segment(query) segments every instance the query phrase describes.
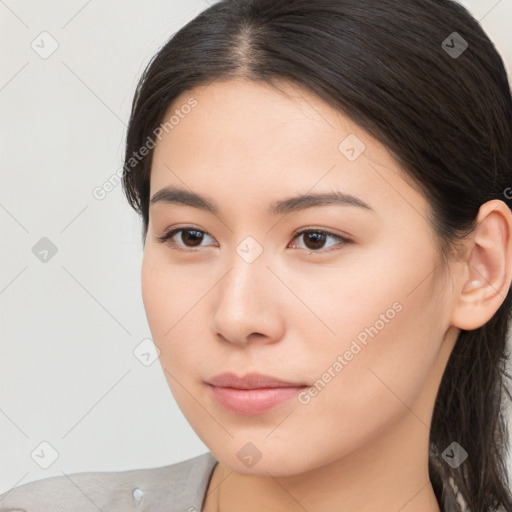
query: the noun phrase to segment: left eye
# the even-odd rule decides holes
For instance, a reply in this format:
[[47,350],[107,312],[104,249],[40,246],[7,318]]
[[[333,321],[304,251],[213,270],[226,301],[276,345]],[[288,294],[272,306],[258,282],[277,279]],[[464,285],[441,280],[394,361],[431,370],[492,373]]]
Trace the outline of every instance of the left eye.
[[[192,228],[177,228],[170,231],[161,237],[157,237],[157,241],[163,243],[170,240],[169,245],[174,249],[188,251],[194,250],[193,248],[201,245],[205,235],[210,236],[206,232]],[[310,252],[325,252],[318,250],[323,248],[327,239],[330,238],[337,241],[341,245],[346,245],[352,241],[340,235],[317,229],[305,229],[294,234],[293,241],[302,237],[306,242],[304,249]],[[173,238],[179,233],[181,233],[181,241],[184,245],[179,245]]]
[[[323,230],[313,229],[309,229],[307,230],[303,230],[295,234],[294,240],[303,237],[304,240],[307,241],[305,249],[309,251],[317,252],[325,243],[326,239],[330,238],[338,241],[342,246],[351,242],[350,240],[346,238]],[[308,247],[307,244],[312,244]]]

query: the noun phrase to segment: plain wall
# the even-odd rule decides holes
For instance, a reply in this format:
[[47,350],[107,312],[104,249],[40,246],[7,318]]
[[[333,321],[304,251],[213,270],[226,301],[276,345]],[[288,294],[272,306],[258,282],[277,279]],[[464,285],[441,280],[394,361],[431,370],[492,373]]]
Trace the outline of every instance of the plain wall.
[[[83,471],[112,471],[166,465],[198,455],[208,449],[191,429],[173,399],[158,360],[147,367],[132,353],[144,339],[151,337],[143,306],[140,288],[141,245],[139,220],[124,198],[120,183],[102,199],[95,198],[92,190],[108,181],[121,167],[125,132],[135,86],[145,63],[171,35],[209,5],[203,0],[98,1],[18,1],[0,2],[2,69],[0,77],[0,136],[1,166],[0,213],[2,236],[0,287],[0,491],[40,478]],[[512,0],[464,2],[491,36],[512,74]],[[48,262],[43,262],[33,253],[33,246],[49,249]],[[59,44],[55,52],[45,59],[35,52],[51,51],[52,38]],[[46,470],[39,466],[50,463],[53,451],[41,442],[49,442],[59,456]]]

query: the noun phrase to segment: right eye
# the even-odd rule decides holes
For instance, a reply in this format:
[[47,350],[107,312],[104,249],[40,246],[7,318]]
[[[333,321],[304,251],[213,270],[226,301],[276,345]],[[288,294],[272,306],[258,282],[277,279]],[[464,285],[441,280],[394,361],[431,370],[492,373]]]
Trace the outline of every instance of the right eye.
[[[204,239],[204,235],[209,236],[206,232],[197,229],[193,227],[181,227],[179,228],[174,228],[165,233],[162,237],[157,237],[157,241],[161,243],[165,243],[173,249],[188,251],[193,251],[195,246],[197,248]],[[178,233],[182,233],[180,237],[177,237],[183,242],[182,246],[173,239]],[[186,244],[190,243],[190,245]]]

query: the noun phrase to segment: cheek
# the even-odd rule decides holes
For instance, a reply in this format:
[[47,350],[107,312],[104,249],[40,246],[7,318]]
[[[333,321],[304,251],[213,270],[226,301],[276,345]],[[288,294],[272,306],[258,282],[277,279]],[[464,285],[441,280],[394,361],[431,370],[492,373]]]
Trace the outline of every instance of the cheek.
[[162,328],[161,324],[163,318],[162,311],[162,307],[165,303],[165,293],[164,295],[165,286],[161,285],[165,283],[165,276],[160,272],[158,267],[155,263],[153,254],[149,246],[146,245],[143,258],[141,270],[141,289],[144,308],[153,337],[154,342],[157,343],[161,336],[160,332]]
[[183,322],[179,319],[184,316],[186,312],[183,306],[186,302],[187,288],[179,280],[176,269],[165,263],[158,251],[146,246],[141,269],[141,289],[144,308],[154,343],[160,351],[160,360],[164,368],[169,368],[169,358],[170,342],[178,329],[182,326]]
[[[435,363],[443,337],[441,321],[443,314],[443,300],[436,289],[440,283],[432,272],[434,256],[427,244],[424,249],[414,253],[380,252],[378,261],[374,258],[372,263],[362,260],[345,275],[339,272],[322,283],[309,284],[309,294],[305,287],[298,294],[309,299],[308,305],[318,314],[322,322],[310,318],[298,320],[297,336],[310,341],[308,369],[311,382],[317,382],[317,395],[311,397],[310,403],[315,412],[312,416],[328,422],[334,408],[351,418],[365,418],[368,414],[368,407],[372,408],[372,420],[384,417],[404,408],[404,403],[411,404],[421,391]],[[325,331],[322,324],[327,324],[332,332],[319,337],[317,333]]]
[[[337,339],[323,345],[314,357],[317,369],[316,394],[305,407],[306,414],[329,430],[336,431],[338,436],[361,437],[381,430],[384,425],[405,414],[418,398],[432,373],[442,340],[441,322],[443,303],[433,291],[435,283],[432,276],[418,285],[414,271],[408,274],[402,266],[400,276],[388,276],[387,282],[373,288],[371,292],[361,290],[360,301],[352,288],[352,298],[349,302],[339,292],[338,315],[331,306],[331,314],[328,319],[338,334]],[[346,418],[341,423],[337,418]]]
[[141,292],[146,315],[154,343],[160,351],[160,361],[173,392],[176,384],[170,375],[176,376],[180,380],[180,375],[189,375],[191,368],[195,368],[204,355],[201,349],[204,345],[205,334],[204,329],[206,320],[201,317],[201,301],[206,299],[205,295],[211,283],[191,282],[191,276],[175,265],[170,265],[161,251],[146,246],[141,269]]
[[145,310],[155,343],[162,343],[167,337],[172,338],[173,331],[180,321],[193,306],[200,290],[190,282],[189,276],[185,276],[183,271],[175,265],[171,265],[165,256],[165,251],[147,245],[145,249],[141,269],[141,291]]

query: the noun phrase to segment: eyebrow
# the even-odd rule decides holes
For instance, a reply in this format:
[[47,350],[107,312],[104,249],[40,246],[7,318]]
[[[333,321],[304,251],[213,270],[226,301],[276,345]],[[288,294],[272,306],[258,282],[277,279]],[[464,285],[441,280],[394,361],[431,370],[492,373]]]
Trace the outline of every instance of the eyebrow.
[[[272,202],[267,209],[267,213],[274,216],[293,212],[315,207],[331,205],[354,206],[375,212],[373,208],[361,199],[349,194],[342,193],[338,191],[333,191],[327,193],[305,194],[285,199]],[[193,192],[172,186],[168,186],[155,193],[151,199],[150,203],[153,204],[160,202],[171,204],[179,204],[201,209],[219,215],[219,209],[214,202],[210,199]]]

